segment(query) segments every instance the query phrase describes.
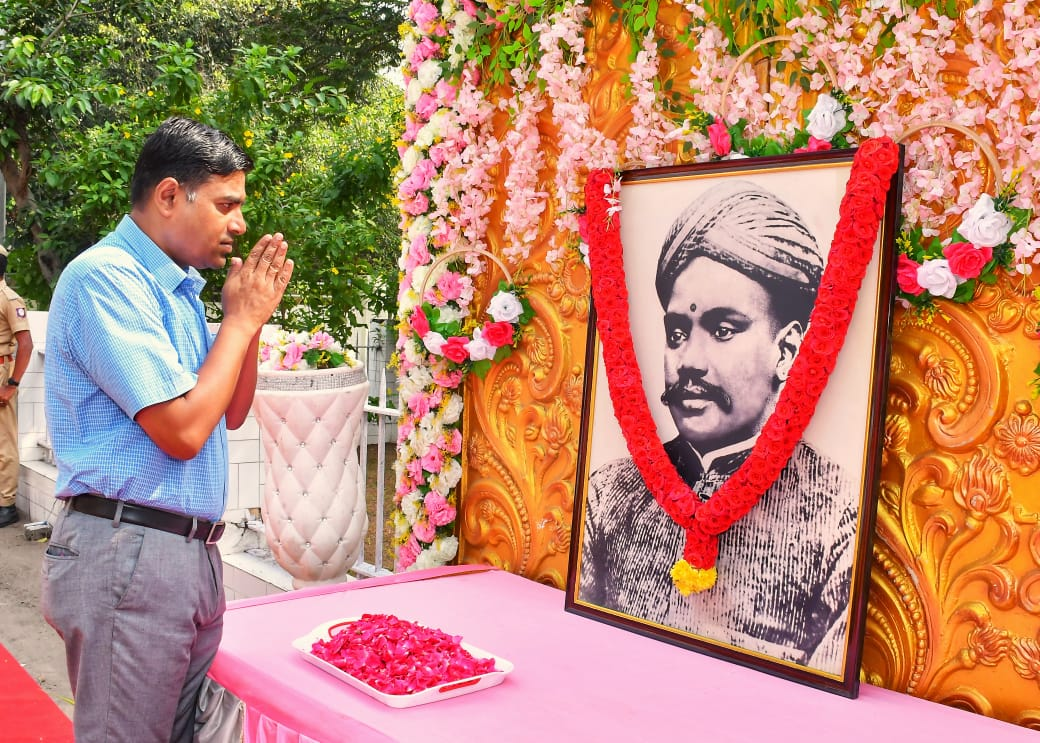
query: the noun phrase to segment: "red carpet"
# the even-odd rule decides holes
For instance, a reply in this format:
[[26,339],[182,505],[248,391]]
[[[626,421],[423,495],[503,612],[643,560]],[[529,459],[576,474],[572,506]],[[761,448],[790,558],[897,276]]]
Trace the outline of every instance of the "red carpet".
[[0,743],[26,743],[33,742],[56,743],[73,743],[73,730],[71,721],[9,652],[0,644]]

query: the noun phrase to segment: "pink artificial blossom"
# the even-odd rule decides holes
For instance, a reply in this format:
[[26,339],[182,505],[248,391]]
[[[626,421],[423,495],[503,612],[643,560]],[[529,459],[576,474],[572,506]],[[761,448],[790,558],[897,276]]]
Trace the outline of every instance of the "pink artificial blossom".
[[440,472],[444,464],[444,453],[438,448],[432,445],[420,459],[423,471],[434,473]]
[[423,504],[426,511],[429,522],[436,526],[448,525],[454,521],[457,515],[456,509],[447,500],[441,493],[435,491],[431,491],[426,494]]
[[726,156],[731,152],[732,146],[732,141],[728,130],[724,122],[717,116],[713,123],[707,127],[708,135],[712,146],[715,152],[721,156]]
[[412,532],[420,542],[429,544],[433,542],[436,536],[436,528],[427,521],[419,521],[412,525]]
[[827,140],[822,140],[810,135],[807,146],[802,148],[795,148],[794,153],[814,152],[830,150],[832,147],[831,143]]
[[901,291],[916,296],[921,294],[926,290],[918,283],[917,276],[917,272],[921,265],[904,254],[900,254],[898,258],[897,271],[897,283]]
[[331,349],[335,346],[335,341],[331,335],[324,331],[316,331],[311,337],[308,348],[313,349],[326,350]]
[[409,409],[420,419],[424,416],[431,410],[430,397],[428,393],[420,391],[410,397],[407,403]]
[[456,363],[461,363],[467,360],[469,356],[466,346],[470,339],[464,336],[454,336],[447,339],[441,348],[441,352],[444,357]]
[[463,291],[463,283],[459,274],[453,271],[445,271],[438,279],[436,285],[443,299],[450,301],[459,299],[462,295]]
[[968,242],[959,242],[949,244],[943,248],[943,255],[948,259],[950,270],[957,276],[964,279],[973,279],[978,277],[988,262],[992,259],[993,251],[992,247],[986,246],[978,247]]
[[452,429],[451,431],[450,438],[445,438],[442,448],[449,454],[454,456],[460,454],[462,450],[462,433],[457,429]]
[[423,235],[418,235],[411,241],[409,249],[409,256],[414,262],[416,266],[425,265],[430,262],[430,255],[428,247],[428,241],[427,237]]
[[429,321],[422,309],[416,306],[409,319],[409,323],[413,330],[418,334],[420,338],[430,331],[430,326]]
[[429,119],[441,107],[436,96],[429,93],[423,93],[419,98],[415,105],[415,109],[416,113],[424,118]]
[[439,370],[434,370],[433,377],[434,383],[441,387],[449,389],[455,389],[461,384],[464,374],[462,370],[458,369],[450,370],[443,369]]
[[405,203],[405,209],[409,214],[416,215],[423,214],[427,212],[429,208],[429,200],[425,194],[419,193],[412,199]]
[[300,343],[292,342],[287,345],[284,354],[280,362],[279,370],[291,370],[296,369],[303,360],[303,353],[305,349]]
[[415,535],[411,534],[408,540],[398,547],[397,556],[398,567],[403,570],[414,564],[416,559],[421,551],[421,548]]
[[445,107],[450,107],[455,101],[457,94],[457,87],[442,79],[435,84],[434,93],[439,103]]
[[423,31],[432,30],[432,26],[439,16],[438,8],[425,0],[413,0],[410,6],[409,11],[410,16],[415,24]]
[[426,481],[425,474],[420,459],[412,459],[407,462],[405,466],[408,473],[417,485],[423,485]]

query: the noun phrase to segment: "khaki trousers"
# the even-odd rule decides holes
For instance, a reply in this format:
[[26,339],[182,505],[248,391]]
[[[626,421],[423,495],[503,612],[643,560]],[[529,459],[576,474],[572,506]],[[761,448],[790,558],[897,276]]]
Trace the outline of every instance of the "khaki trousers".
[[[0,508],[15,505],[19,474],[19,450],[17,408],[18,396],[17,391],[7,406],[0,406]],[[8,361],[0,365],[0,385],[5,385],[13,367],[13,361]]]

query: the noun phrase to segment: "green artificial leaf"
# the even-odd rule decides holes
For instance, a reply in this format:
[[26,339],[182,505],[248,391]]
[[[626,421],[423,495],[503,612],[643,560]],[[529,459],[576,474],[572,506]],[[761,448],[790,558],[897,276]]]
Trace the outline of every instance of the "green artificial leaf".
[[485,379],[492,366],[491,361],[486,359],[470,363],[470,371],[476,375],[480,379]]
[[1012,221],[1012,226],[1009,233],[1010,235],[1022,229],[1027,228],[1032,219],[1033,213],[1031,209],[1009,206],[1004,211]]
[[497,348],[493,358],[493,363],[499,363],[512,355],[513,349],[511,345],[505,345]]
[[963,303],[970,301],[974,295],[977,281],[973,279],[969,279],[958,286],[958,287],[952,298],[953,301]]

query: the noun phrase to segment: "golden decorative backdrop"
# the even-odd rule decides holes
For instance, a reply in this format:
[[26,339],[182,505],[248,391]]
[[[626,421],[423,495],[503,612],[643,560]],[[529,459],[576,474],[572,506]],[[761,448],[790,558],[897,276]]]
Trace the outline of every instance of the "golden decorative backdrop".
[[[1033,369],[1040,360],[1040,307],[1021,278],[1007,277],[995,286],[983,287],[969,307],[945,302],[930,323],[896,312],[877,525],[862,676],[868,682],[1040,730],[1040,489],[1033,478],[1040,469],[1040,403],[1032,396]],[[559,588],[565,585],[577,464],[589,298],[588,271],[577,254],[549,268],[545,244],[534,247],[522,270],[528,277],[528,296],[537,314],[518,352],[482,380],[471,377],[466,384],[465,467],[460,512],[460,561],[489,563]],[[595,127],[620,143],[631,121],[623,83],[631,42],[611,17],[611,3],[596,2],[587,38],[592,77],[585,91]],[[970,67],[960,47],[971,40],[963,28],[940,83],[956,96]],[[659,77],[684,90],[681,72],[692,64],[684,47],[676,45],[677,57],[664,59]],[[658,26],[667,39],[683,26],[680,7],[663,5]],[[552,118],[544,111],[540,120],[543,142],[555,142]],[[556,153],[550,151],[542,178],[551,193]],[[493,248],[502,242],[502,223],[493,218],[488,241]],[[552,202],[543,221],[543,233],[552,229]],[[498,278],[485,282],[483,304],[493,291]],[[498,171],[500,185],[507,169],[504,162]]]

